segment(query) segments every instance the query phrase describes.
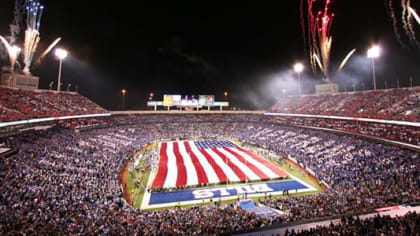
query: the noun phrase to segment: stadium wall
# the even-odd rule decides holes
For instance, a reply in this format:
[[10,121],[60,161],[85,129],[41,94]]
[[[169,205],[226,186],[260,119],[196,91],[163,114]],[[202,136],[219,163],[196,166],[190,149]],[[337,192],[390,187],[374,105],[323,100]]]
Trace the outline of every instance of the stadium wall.
[[0,123],[0,128],[12,126],[21,125],[38,123],[52,121],[64,120],[71,119],[87,118],[102,117],[107,117],[112,115],[109,113],[103,113],[101,114],[91,114],[81,115],[69,116],[55,117],[41,118],[25,120],[9,122],[4,122]]

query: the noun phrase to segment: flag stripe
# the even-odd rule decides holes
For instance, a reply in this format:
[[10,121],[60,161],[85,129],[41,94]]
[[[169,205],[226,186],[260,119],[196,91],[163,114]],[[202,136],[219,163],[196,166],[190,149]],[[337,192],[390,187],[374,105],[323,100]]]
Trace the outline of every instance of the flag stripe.
[[160,154],[160,158],[158,172],[152,186],[154,188],[159,188],[163,187],[164,182],[167,174],[167,163],[168,159],[166,154],[166,150],[167,144],[165,143],[161,143]]
[[166,177],[165,182],[163,187],[166,188],[171,188],[176,186],[177,180],[178,171],[177,167],[176,158],[173,151],[173,142],[168,142],[166,153],[168,157],[167,167],[168,169],[168,173]]
[[222,154],[215,148],[211,148],[213,149],[206,149],[206,150],[213,158],[216,162],[222,169],[228,178],[229,182],[235,182],[244,181],[245,179],[245,174],[230,161]]
[[246,180],[257,180],[262,179],[249,168],[248,163],[246,163],[243,161],[242,161],[234,155],[233,155],[229,152],[224,149],[226,148],[218,148],[218,150],[230,159],[233,163],[235,165],[247,176]]
[[215,171],[216,174],[221,184],[222,183],[226,183],[227,181],[227,176],[222,168],[216,162],[216,161],[213,156],[206,152],[206,150],[202,149],[203,150],[199,150],[202,154],[207,160]]
[[179,151],[179,147],[178,142],[173,142],[173,148],[174,146],[173,152],[176,158],[176,163],[178,171],[177,177],[176,186],[185,186],[187,182],[187,172],[185,167],[183,158]]
[[252,181],[272,179],[287,177],[287,174],[279,169],[269,161],[256,155],[251,152],[236,145],[229,141],[179,141],[174,142],[162,142],[160,145],[160,151],[159,168],[152,184],[152,188],[171,188],[185,186],[193,186],[201,184],[214,183],[239,182],[248,180]]
[[254,165],[266,175],[267,175],[268,178],[271,179],[279,178],[279,176],[269,168],[265,165],[268,163],[258,161],[246,153],[241,151],[237,148],[226,148],[226,149],[236,153],[240,156],[246,159],[248,162],[253,164]]
[[206,156],[204,156],[200,150],[199,151],[197,147],[194,142],[195,141],[189,141],[189,145],[194,154],[196,155],[200,162],[200,163],[204,169],[209,182],[210,183],[218,183],[223,181],[219,179],[219,178],[215,171],[217,171],[213,168],[212,164],[210,164]]
[[235,157],[243,163],[249,168],[256,174],[258,175],[259,179],[263,180],[270,179],[266,174],[251,161],[243,155],[241,155],[231,150],[236,148],[224,148],[224,150],[235,156]]
[[187,175],[187,181],[186,185],[189,186],[197,185],[198,184],[198,180],[196,168],[192,162],[190,155],[186,150],[185,147],[185,143],[183,142],[178,142],[179,149],[179,153],[180,153],[183,159],[184,165],[186,169]]
[[233,155],[228,152],[227,152],[222,148],[218,148],[214,150],[218,153],[223,159],[228,158],[228,164],[230,163],[232,165],[229,165],[232,169],[232,167],[238,170],[242,173],[243,179],[241,176],[241,181],[257,180],[260,178],[254,173],[246,166],[239,160]]
[[283,178],[287,177],[287,174],[276,167],[269,161],[253,154],[253,153],[246,150],[240,147],[237,147],[237,149],[247,154],[256,160],[257,160],[261,163],[264,163],[265,167],[266,166],[277,175],[281,178]]
[[[198,180],[198,184],[205,184],[209,182],[209,181],[206,174],[204,169],[198,158],[191,149],[191,148],[188,141],[187,143],[186,141],[182,144],[184,144],[186,151],[190,155],[192,163],[197,173]],[[218,180],[217,181],[218,183]]]

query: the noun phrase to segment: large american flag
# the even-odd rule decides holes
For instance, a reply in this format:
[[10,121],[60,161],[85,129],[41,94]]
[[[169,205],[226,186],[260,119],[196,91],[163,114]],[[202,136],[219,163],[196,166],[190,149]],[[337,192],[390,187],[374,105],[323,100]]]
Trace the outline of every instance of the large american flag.
[[261,158],[229,141],[184,141],[162,142],[160,146],[160,156],[158,172],[152,186],[154,188],[171,188],[183,186],[192,186],[204,184],[213,184],[231,182],[256,181],[260,180],[275,179],[287,177],[287,174],[282,171],[265,159]]

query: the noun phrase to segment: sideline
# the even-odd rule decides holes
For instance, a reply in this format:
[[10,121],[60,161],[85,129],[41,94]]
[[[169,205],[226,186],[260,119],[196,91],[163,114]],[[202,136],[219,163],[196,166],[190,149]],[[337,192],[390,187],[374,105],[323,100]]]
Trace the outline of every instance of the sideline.
[[119,174],[119,183],[121,187],[122,185],[123,195],[126,201],[130,206],[134,207],[133,199],[132,198],[130,192],[128,188],[127,181],[127,177],[129,166],[129,165],[135,161],[133,158],[143,151],[147,149],[153,145],[153,143],[151,143],[145,145],[131,156],[132,159],[127,161],[122,169]]
[[122,187],[123,191],[123,195],[125,199],[130,206],[133,206],[133,202],[127,186],[127,179],[128,167],[132,160],[125,163],[123,169],[120,171],[119,176],[119,183]]

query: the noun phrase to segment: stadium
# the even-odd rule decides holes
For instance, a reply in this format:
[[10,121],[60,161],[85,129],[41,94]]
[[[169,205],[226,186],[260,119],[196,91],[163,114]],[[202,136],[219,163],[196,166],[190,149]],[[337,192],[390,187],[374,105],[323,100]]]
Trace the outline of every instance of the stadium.
[[[368,70],[373,65],[372,89],[361,83],[350,92],[340,78],[346,72],[328,73],[330,34],[311,37],[324,46],[311,45],[307,50],[317,47],[324,49],[311,54],[308,65],[297,63],[293,69],[279,74],[292,74],[293,80],[282,78],[274,86],[263,79],[252,82],[266,85],[262,92],[267,99],[255,99],[259,109],[242,106],[248,92],[228,92],[219,86],[230,86],[226,79],[216,80],[220,71],[229,75],[229,70],[220,69],[184,48],[178,40],[171,40],[171,46],[159,48],[148,60],[174,60],[167,64],[160,62],[149,68],[158,68],[156,74],[169,77],[162,81],[143,80],[125,87],[114,86],[120,82],[109,81],[108,90],[102,90],[93,73],[94,64],[84,63],[76,57],[92,53],[69,55],[62,47],[54,50],[59,67],[56,90],[47,79],[57,71],[50,68],[48,55],[62,39],[57,39],[42,53],[37,69],[31,64],[40,40],[39,28],[43,8],[39,0],[23,1],[16,0],[15,17],[22,11],[28,25],[21,55],[15,46],[20,42],[12,36],[3,38],[0,25],[0,40],[5,51],[0,51],[0,65],[4,65],[0,82],[0,235],[392,235],[419,235],[420,228],[420,87],[416,81],[388,88],[387,82],[377,88],[374,62],[380,56],[369,50]],[[414,10],[403,0],[405,12],[411,11],[410,15],[404,16],[410,42],[415,41]],[[322,28],[315,22],[314,32],[329,32],[334,14],[330,15],[328,9],[330,1],[326,1]],[[321,76],[323,80],[300,78],[310,66],[315,66],[314,77]],[[312,10],[313,1],[301,1],[301,13],[306,6],[311,10],[302,22],[314,17]],[[182,68],[186,62],[190,69],[181,73],[188,82],[182,83],[178,73],[167,68]],[[73,76],[92,80],[80,82],[80,89],[74,86]],[[119,81],[129,76],[127,71],[118,70]],[[341,65],[341,71],[355,51],[351,51]],[[215,80],[210,89],[205,86],[209,77]],[[215,75],[201,77],[194,70]],[[9,27],[20,25],[18,16]],[[136,74],[143,70],[136,60]],[[232,84],[238,85],[243,80],[234,80],[232,74]],[[137,87],[146,87],[147,92],[138,92]],[[394,11],[392,0],[386,11]],[[240,68],[248,73],[246,62]],[[66,91],[62,90],[63,83],[68,83]],[[72,68],[62,73],[63,66]],[[112,61],[113,66],[118,69],[118,62]],[[117,94],[107,93],[113,89],[117,90]],[[94,63],[102,62],[98,56]],[[94,81],[96,85],[87,88]]]
[[[99,117],[71,119],[3,127],[2,150],[2,233],[14,233],[113,234],[228,234],[298,225],[311,220],[319,221],[378,212],[390,207],[405,210],[415,207],[419,200],[418,157],[419,131],[416,126],[418,119],[418,106],[398,105],[389,113],[377,106],[384,101],[371,99],[369,104],[358,104],[365,109],[356,108],[354,101],[368,95],[364,92],[347,94],[310,96],[311,102],[322,108],[336,118],[306,117],[297,114],[317,114],[306,101],[309,96],[300,96],[275,105],[269,112],[221,111],[164,111],[112,112],[111,116],[100,116],[109,112],[79,94],[63,94],[52,92],[16,90],[2,87],[2,95],[11,93],[22,98],[39,98],[36,106],[31,106],[32,99],[20,99],[19,104],[2,105],[2,126],[24,117],[34,119],[44,117],[48,114],[64,114],[68,116],[99,115]],[[382,90],[382,99],[398,101],[405,100],[404,104],[419,104],[420,88]],[[360,120],[343,120],[349,109],[362,110],[369,122]],[[58,95],[67,104],[78,104],[70,107],[51,102]],[[301,102],[309,105],[298,110],[287,109],[290,115],[283,113],[288,107],[300,107]],[[406,124],[386,124],[385,120],[399,120]],[[7,104],[11,96],[2,96],[2,104]],[[214,165],[198,165],[205,158]],[[337,103],[343,104],[344,109],[334,109]],[[419,220],[411,215],[407,220]]]

